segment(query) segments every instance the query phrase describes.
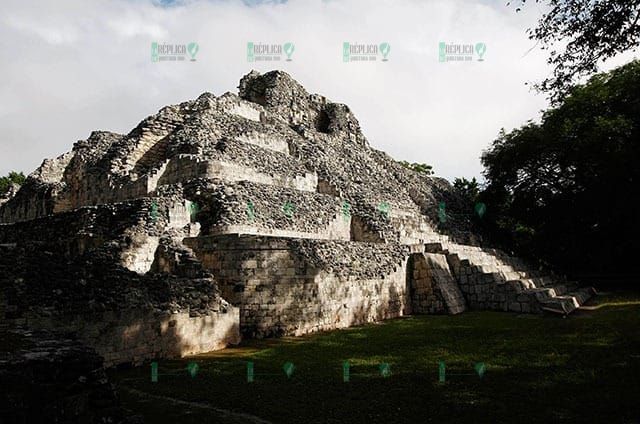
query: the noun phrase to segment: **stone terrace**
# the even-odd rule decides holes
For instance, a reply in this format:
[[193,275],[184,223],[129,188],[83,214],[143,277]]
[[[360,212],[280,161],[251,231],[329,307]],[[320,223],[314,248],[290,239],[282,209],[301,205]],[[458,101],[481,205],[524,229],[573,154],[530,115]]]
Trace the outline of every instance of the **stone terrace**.
[[[196,99],[160,109],[126,135],[97,130],[59,158],[45,160],[20,189],[0,204],[1,293],[0,312],[8,324],[69,330],[104,357],[107,365],[202,352],[226,347],[245,337],[296,335],[418,313],[459,313],[469,308],[525,312],[551,311],[566,314],[578,307],[592,294],[548,270],[538,269],[489,246],[488,239],[464,212],[465,205],[447,181],[410,171],[384,153],[371,148],[350,108],[309,92],[284,72],[275,71],[262,75],[254,71],[240,79],[239,94],[226,93],[219,97],[207,92]],[[449,219],[438,223],[438,203],[446,202]]]

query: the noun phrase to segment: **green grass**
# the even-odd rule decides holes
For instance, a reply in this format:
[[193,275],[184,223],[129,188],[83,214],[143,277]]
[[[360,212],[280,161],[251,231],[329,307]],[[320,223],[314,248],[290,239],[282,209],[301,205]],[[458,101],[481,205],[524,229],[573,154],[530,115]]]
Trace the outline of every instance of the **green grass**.
[[[175,361],[160,361],[160,382],[151,384],[149,366],[111,372],[125,406],[141,414],[151,423],[234,423],[248,421],[208,407],[248,414],[276,423],[325,423],[560,422],[637,422],[640,418],[640,294],[618,294],[599,295],[591,304],[592,310],[576,312],[566,319],[556,316],[521,315],[493,312],[469,312],[456,316],[419,316],[304,337],[247,341],[238,347]],[[480,361],[486,363],[487,371],[482,380],[475,375],[448,376],[446,384],[439,384],[437,368],[439,360],[446,361],[447,373],[473,374],[473,364]],[[256,377],[253,384],[246,383],[246,361],[254,361]],[[342,383],[342,361],[350,361],[352,375],[350,383]],[[381,362],[391,363],[392,377],[382,378],[377,367]],[[289,360],[296,366],[293,377],[288,381],[281,368]],[[195,379],[188,376],[186,365],[195,360],[200,368]],[[200,403],[196,405],[175,402],[159,396]]]

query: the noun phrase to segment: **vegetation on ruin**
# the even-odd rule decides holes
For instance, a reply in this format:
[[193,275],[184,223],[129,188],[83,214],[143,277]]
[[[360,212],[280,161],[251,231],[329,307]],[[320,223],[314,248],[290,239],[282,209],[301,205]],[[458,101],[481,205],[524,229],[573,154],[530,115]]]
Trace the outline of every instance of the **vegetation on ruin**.
[[1,196],[8,192],[12,184],[22,185],[26,179],[25,175],[21,172],[17,172],[13,171],[6,176],[0,178],[0,196]]
[[399,163],[406,168],[414,171],[428,175],[432,175],[434,174],[433,167],[430,165],[423,163],[410,163],[406,161],[400,161]]
[[[468,312],[454,316],[419,316],[297,338],[244,341],[240,347],[173,361],[160,361],[159,383],[150,383],[150,365],[112,372],[125,405],[143,413],[149,422],[160,423],[246,422],[214,408],[253,415],[275,423],[313,423],[364,422],[368,423],[465,422],[613,422],[630,422],[640,416],[637,394],[640,390],[640,296],[636,294],[612,293],[598,296],[585,308],[565,320],[555,316],[506,314],[498,312]],[[246,361],[254,361],[256,377],[253,384],[246,383]],[[448,375],[445,385],[438,384],[438,363],[445,360]],[[351,382],[342,383],[342,363],[345,359],[351,362]],[[488,369],[482,381],[474,373],[473,364],[482,361]],[[382,362],[390,363],[392,375],[388,378],[381,377],[377,366]],[[292,379],[286,380],[282,367],[289,360],[296,366]],[[187,364],[192,361],[199,363],[198,374],[192,379],[187,373]],[[176,404],[175,400],[193,402],[189,404]]]

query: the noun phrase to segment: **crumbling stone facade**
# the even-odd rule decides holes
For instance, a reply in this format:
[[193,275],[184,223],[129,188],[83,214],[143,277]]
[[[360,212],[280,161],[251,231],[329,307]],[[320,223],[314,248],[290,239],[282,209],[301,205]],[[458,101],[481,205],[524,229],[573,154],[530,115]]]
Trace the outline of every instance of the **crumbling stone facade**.
[[[112,364],[195,353],[224,347],[246,337],[279,336],[339,328],[415,313],[460,313],[467,308],[533,312],[545,309],[568,313],[590,296],[590,290],[580,290],[550,272],[538,270],[487,246],[487,240],[463,211],[463,204],[446,180],[417,173],[370,146],[350,108],[309,92],[284,72],[275,71],[262,75],[254,71],[240,79],[239,95],[203,93],[198,99],[167,107],[145,119],[127,135],[98,131],[74,145],[72,151],[43,163],[17,192],[13,192],[0,205],[1,292],[0,313],[7,322],[39,328],[60,327],[73,332]],[[445,201],[450,218],[438,222],[438,204]]]

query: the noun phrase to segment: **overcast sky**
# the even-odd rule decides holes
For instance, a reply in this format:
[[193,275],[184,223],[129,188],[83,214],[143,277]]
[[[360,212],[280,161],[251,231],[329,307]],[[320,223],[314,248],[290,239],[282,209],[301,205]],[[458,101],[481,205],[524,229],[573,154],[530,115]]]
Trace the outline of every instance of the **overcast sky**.
[[[237,92],[238,80],[252,69],[264,72],[277,68],[288,72],[311,92],[325,95],[333,101],[348,104],[358,118],[371,145],[400,160],[432,164],[437,174],[446,178],[479,176],[482,168],[478,157],[503,127],[509,130],[539,116],[539,111],[547,106],[544,96],[531,92],[524,82],[542,79],[549,71],[543,55],[526,36],[525,29],[534,26],[543,9],[533,2],[518,13],[504,1],[472,0],[293,0],[286,2],[221,1],[157,2],[141,0],[2,0],[0,20],[0,176],[13,169],[30,173],[45,159],[69,151],[75,141],[87,138],[93,129],[127,133],[142,119],[157,112],[161,107],[194,98],[206,90],[219,96],[227,91]],[[294,43],[293,61],[275,64],[247,63],[246,42]],[[343,63],[341,44],[345,41],[373,44],[388,42],[391,47],[387,62]],[[180,44],[196,42],[200,45],[195,62],[151,62],[150,47],[152,41]],[[439,63],[438,42],[487,45],[483,62]]]

